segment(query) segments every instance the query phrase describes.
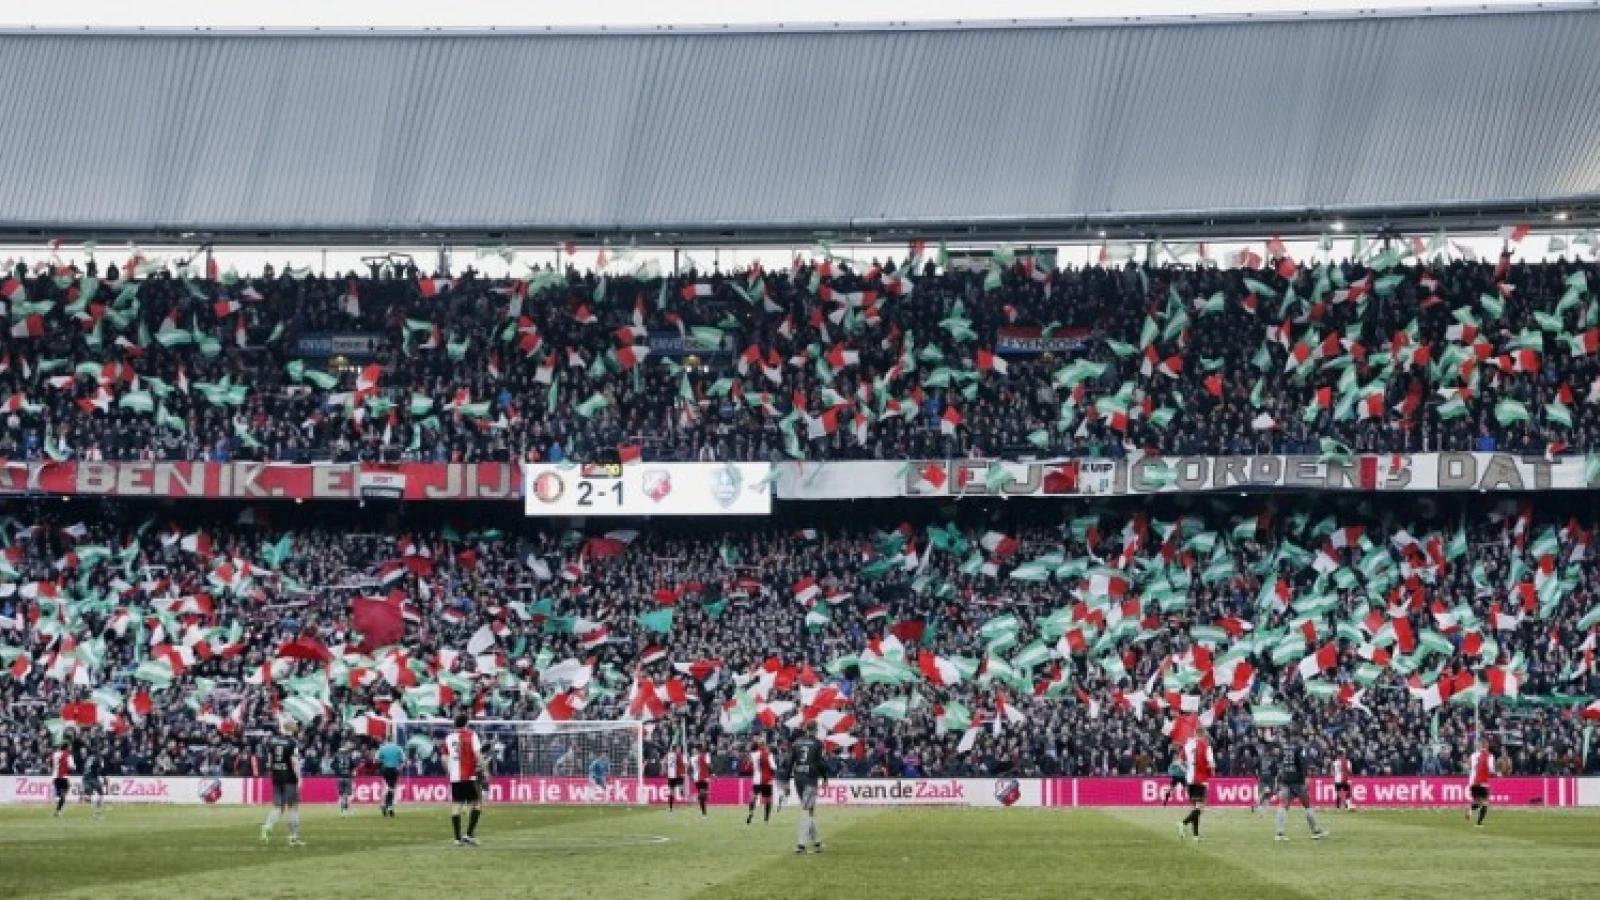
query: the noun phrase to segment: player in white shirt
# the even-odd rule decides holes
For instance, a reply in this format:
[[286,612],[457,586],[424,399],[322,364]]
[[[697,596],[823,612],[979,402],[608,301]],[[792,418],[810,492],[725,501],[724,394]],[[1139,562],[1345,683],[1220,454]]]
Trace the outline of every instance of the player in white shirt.
[[52,784],[56,797],[56,804],[53,816],[57,818],[62,816],[64,806],[70,790],[70,775],[76,771],[76,765],[69,742],[63,740],[51,755],[49,765],[52,778]]
[[707,815],[707,810],[711,773],[711,763],[709,755],[703,745],[697,745],[690,758],[690,778],[694,784],[700,809],[703,817]]
[[750,753],[751,795],[747,817],[747,824],[752,824],[758,798],[764,801],[764,821],[770,821],[772,808],[775,767],[774,760],[763,738],[758,735],[753,742]]
[[1184,765],[1191,811],[1179,824],[1180,839],[1186,837],[1191,826],[1194,840],[1200,842],[1201,817],[1205,807],[1208,783],[1215,771],[1216,765],[1211,745],[1203,729],[1197,729],[1195,735],[1186,741],[1181,752],[1181,758]]
[[1353,770],[1350,762],[1345,754],[1341,752],[1333,761],[1331,774],[1334,782],[1335,792],[1335,808],[1344,808],[1355,812],[1352,788]]
[[669,812],[673,811],[680,792],[684,786],[687,767],[687,759],[681,748],[673,747],[668,750],[665,756],[664,765],[665,775],[667,779]]
[[1487,738],[1481,738],[1478,743],[1478,749],[1470,755],[1467,765],[1471,805],[1467,813],[1469,819],[1476,813],[1476,827],[1482,830],[1489,805],[1490,795],[1490,781],[1493,771],[1494,761]]
[[[447,775],[451,783],[453,808],[452,822],[456,846],[477,846],[475,830],[480,818],[483,792],[480,779],[487,771],[487,758],[479,736],[468,728],[469,716],[465,713],[458,713],[454,719],[455,729],[445,739],[445,758]],[[461,833],[461,814],[468,809],[470,813],[466,834]]]

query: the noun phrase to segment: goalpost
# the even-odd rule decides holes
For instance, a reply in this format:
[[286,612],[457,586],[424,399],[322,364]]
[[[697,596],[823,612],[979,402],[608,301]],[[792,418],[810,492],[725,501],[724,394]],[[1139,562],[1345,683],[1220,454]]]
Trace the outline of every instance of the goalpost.
[[[633,721],[552,721],[476,719],[468,727],[480,736],[493,775],[579,779],[589,783],[588,802],[642,803],[644,799],[644,723]],[[394,723],[394,739],[406,749],[408,760],[419,760],[429,773],[441,770],[442,739],[454,726],[447,719],[414,719]],[[620,784],[632,784],[631,796],[625,796],[615,788]]]

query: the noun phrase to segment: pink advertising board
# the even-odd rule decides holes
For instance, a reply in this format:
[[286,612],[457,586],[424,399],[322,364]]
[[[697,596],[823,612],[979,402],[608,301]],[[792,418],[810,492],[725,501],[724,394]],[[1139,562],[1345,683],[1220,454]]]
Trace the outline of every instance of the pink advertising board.
[[[1168,777],[1137,777],[1053,779],[1045,793],[1046,805],[1072,807],[1120,807],[1159,806]],[[1352,784],[1353,799],[1358,806],[1383,807],[1419,807],[1465,805],[1468,801],[1468,787],[1465,777],[1357,777]],[[1576,779],[1553,777],[1510,777],[1495,779],[1491,785],[1491,802],[1511,806],[1570,806],[1576,803]],[[1214,778],[1209,785],[1208,804],[1221,807],[1248,807],[1258,799],[1256,780],[1247,778]],[[1313,804],[1331,806],[1336,796],[1332,780],[1316,777],[1310,781]]]
[[[1015,779],[834,779],[818,798],[825,805],[919,806],[1116,807],[1159,806],[1167,777],[1143,777]],[[601,789],[580,778],[492,777],[488,803],[559,805],[604,804],[666,804],[665,780],[648,778],[641,797],[633,780],[613,780]],[[1464,805],[1469,795],[1464,777],[1358,777],[1352,785],[1356,804],[1368,807],[1426,807]],[[1578,806],[1580,779],[1559,777],[1507,777],[1492,782],[1492,802],[1505,806]],[[1218,807],[1247,807],[1257,800],[1257,782],[1248,778],[1216,778],[1209,784],[1208,803]],[[440,804],[449,802],[449,784],[444,778],[402,778],[399,800],[400,804]],[[712,780],[710,802],[714,805],[743,805],[749,801],[749,781],[744,778],[720,778]],[[311,777],[302,784],[302,801],[309,804],[337,803],[337,781],[331,777]],[[380,777],[355,778],[353,800],[358,805],[376,805],[383,799],[384,787]],[[242,802],[269,803],[270,783],[263,778],[243,781]],[[1335,799],[1333,783],[1323,777],[1311,780],[1313,803],[1330,807]]]
[[[494,777],[490,779],[488,803],[560,805],[603,804],[665,804],[667,787],[664,779],[646,779],[643,798],[639,796],[634,780],[613,779],[600,789],[584,778]],[[441,777],[407,777],[400,780],[398,800],[400,804],[448,803],[450,798],[449,782]],[[301,791],[301,802],[309,804],[337,803],[337,779],[329,777],[311,777],[304,780]],[[748,801],[747,779],[715,779],[711,786],[711,802],[720,805],[737,805]],[[386,788],[380,777],[354,778],[352,799],[356,805],[376,805],[382,802]],[[252,779],[248,795],[250,802],[270,803],[271,787],[267,779]]]

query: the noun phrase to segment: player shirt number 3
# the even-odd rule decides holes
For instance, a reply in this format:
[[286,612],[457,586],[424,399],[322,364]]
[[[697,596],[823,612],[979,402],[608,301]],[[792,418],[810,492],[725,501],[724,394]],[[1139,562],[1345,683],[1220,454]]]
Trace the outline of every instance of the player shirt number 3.
[[454,782],[472,781],[476,776],[482,756],[482,747],[479,736],[469,730],[456,730],[447,736],[445,742],[445,750],[447,773],[450,780]]

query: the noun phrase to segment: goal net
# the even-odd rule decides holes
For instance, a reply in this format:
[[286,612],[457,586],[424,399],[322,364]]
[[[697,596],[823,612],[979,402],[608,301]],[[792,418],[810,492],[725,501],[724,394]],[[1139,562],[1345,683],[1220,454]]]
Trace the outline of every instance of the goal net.
[[[558,793],[563,802],[595,802],[638,803],[644,799],[644,723],[629,721],[543,721],[478,719],[468,725],[481,739],[492,775],[534,777],[582,782],[581,791],[563,790]],[[426,775],[444,775],[443,739],[454,727],[445,719],[414,719],[394,724],[395,738],[406,750],[407,758]]]

